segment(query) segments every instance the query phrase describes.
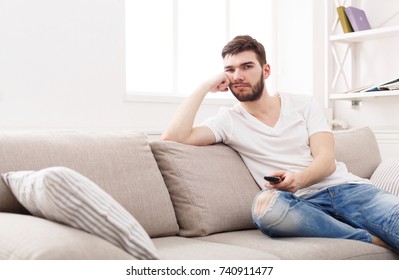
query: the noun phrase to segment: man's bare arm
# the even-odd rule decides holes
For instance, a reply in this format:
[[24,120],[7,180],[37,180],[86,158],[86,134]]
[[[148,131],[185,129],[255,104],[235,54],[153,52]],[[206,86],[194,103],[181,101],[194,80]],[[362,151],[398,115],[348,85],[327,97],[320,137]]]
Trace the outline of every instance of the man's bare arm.
[[166,128],[161,138],[161,139],[166,140],[174,141],[187,144],[198,145],[209,145],[215,143],[216,140],[214,135],[208,127],[202,126],[193,127],[194,121],[199,108],[208,92],[227,91],[228,89],[229,82],[226,76],[222,73],[200,85],[194,93],[183,102],[174,115],[170,123]]
[[284,178],[283,182],[270,186],[280,190],[288,191],[293,193],[302,188],[305,188],[321,181],[334,172],[336,168],[334,148],[334,138],[332,134],[328,132],[320,132],[313,134],[310,138],[310,146],[313,160],[309,166],[301,172],[295,173],[284,171],[277,171],[270,175]]
[[328,132],[319,132],[314,134],[310,138],[310,146],[313,159],[312,163],[304,171],[299,174],[299,187],[301,188],[309,186],[317,183],[321,181],[331,174],[335,171],[336,167],[334,148],[334,138],[332,134]]

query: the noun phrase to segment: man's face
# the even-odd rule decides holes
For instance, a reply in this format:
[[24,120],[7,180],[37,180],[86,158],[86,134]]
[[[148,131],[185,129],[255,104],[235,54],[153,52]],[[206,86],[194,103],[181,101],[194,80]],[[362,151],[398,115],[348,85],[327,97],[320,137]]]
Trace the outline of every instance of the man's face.
[[229,88],[233,94],[240,102],[255,101],[259,99],[262,96],[264,88],[264,81],[265,77],[262,66],[259,63],[254,52],[250,51],[246,51],[233,56],[226,56],[224,59],[225,73],[228,78],[230,82]]

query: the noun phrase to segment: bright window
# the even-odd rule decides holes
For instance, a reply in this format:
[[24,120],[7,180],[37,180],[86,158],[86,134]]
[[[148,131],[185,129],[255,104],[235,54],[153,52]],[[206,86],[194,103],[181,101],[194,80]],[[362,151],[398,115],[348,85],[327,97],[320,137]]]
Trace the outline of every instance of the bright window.
[[265,45],[268,61],[272,54],[272,0],[145,0],[125,0],[126,62],[126,85],[128,94],[167,96],[186,96],[191,93],[200,82],[223,70],[221,51],[224,45],[231,39],[237,35],[249,34]]

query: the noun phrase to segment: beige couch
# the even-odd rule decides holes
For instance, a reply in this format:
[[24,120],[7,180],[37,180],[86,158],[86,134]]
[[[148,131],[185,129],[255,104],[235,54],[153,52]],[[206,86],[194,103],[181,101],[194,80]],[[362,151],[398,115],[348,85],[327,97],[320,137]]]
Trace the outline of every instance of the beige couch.
[[[398,255],[386,249],[358,241],[316,238],[269,238],[253,227],[250,211],[252,201],[259,189],[237,153],[225,145],[220,144],[204,147],[188,146],[172,142],[148,141],[144,134],[129,132],[110,133],[62,132],[2,132],[0,136],[0,172],[38,170],[53,166],[65,166],[89,178],[109,194],[141,224],[155,246],[159,258],[164,259],[364,259],[399,259]],[[133,259],[134,257],[117,244],[113,244],[97,235],[57,222],[31,215],[17,200],[6,183],[0,179],[0,259]],[[345,162],[353,173],[379,181],[393,192],[397,191],[394,180],[384,183],[386,170],[397,163],[390,162],[376,170],[381,161],[376,139],[369,128],[360,128],[335,133],[337,159]]]

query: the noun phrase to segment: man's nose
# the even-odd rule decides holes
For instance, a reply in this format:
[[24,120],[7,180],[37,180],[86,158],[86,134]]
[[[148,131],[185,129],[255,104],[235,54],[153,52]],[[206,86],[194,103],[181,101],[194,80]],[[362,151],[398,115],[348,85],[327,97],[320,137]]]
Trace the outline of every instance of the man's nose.
[[236,69],[234,72],[233,77],[234,80],[239,80],[237,81],[243,80],[243,78],[242,71],[240,69]]

